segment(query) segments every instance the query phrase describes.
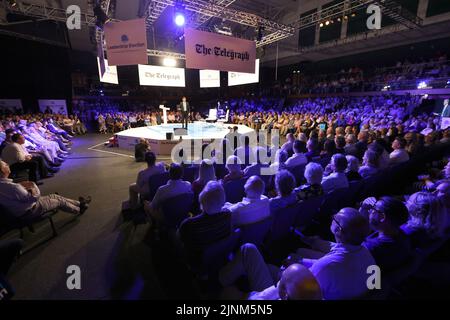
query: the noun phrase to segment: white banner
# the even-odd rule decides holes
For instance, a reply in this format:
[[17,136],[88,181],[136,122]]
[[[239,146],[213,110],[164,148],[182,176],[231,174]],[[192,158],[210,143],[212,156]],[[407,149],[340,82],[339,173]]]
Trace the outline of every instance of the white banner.
[[164,67],[160,66],[144,65],[138,65],[139,79],[140,85],[155,86],[181,87],[185,87],[185,68]]
[[20,99],[0,99],[0,109],[7,109],[13,111],[17,110],[21,110],[23,109],[22,104]]
[[259,81],[259,59],[255,59],[255,73],[246,73],[232,72],[228,72],[228,86],[240,85],[245,84],[254,83],[258,83]]
[[101,74],[100,60],[98,56],[97,58],[99,74],[100,81],[105,83],[118,84],[118,80],[117,67],[115,66],[109,66],[108,63],[107,59],[104,59],[105,68],[105,72],[103,76]]
[[199,70],[200,82],[200,88],[216,87],[220,87],[220,71],[216,70]]
[[39,110],[43,113],[44,113],[49,110],[50,110],[55,114],[63,114],[67,115],[67,109],[66,100],[53,100],[39,99],[38,102],[39,106]]

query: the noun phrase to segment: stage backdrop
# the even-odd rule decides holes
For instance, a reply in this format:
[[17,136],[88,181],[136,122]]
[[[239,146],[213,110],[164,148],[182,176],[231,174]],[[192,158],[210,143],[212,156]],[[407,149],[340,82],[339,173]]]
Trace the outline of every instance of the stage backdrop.
[[46,108],[48,107],[53,113],[58,114],[63,114],[67,115],[67,109],[66,100],[54,100],[40,99],[38,100],[39,108],[40,112],[45,112]]
[[201,69],[207,69],[251,73],[255,73],[254,64],[256,57],[256,45],[255,41],[246,40],[218,34],[187,28],[185,30],[185,44],[186,68]]
[[123,65],[148,64],[147,48],[147,43],[145,19],[134,19],[136,20],[131,20],[116,22],[110,22],[104,25],[104,30],[106,43],[107,55],[110,65]]
[[0,110],[5,109],[12,111],[19,110],[23,110],[22,103],[21,99],[0,99]]
[[140,85],[155,86],[183,87],[185,87],[185,68],[164,67],[160,66],[144,65],[138,65],[139,79]]
[[109,66],[108,61],[107,59],[104,59],[105,72],[102,77],[101,72],[100,58],[98,57],[97,56],[97,60],[99,72],[99,77],[101,82],[114,84],[118,84],[118,80],[117,67],[115,66]]
[[228,72],[228,86],[240,85],[245,84],[255,83],[259,82],[259,59],[255,59],[255,72],[253,73],[246,73],[232,72]]
[[200,88],[216,87],[220,87],[220,71],[216,70],[199,70],[200,84]]

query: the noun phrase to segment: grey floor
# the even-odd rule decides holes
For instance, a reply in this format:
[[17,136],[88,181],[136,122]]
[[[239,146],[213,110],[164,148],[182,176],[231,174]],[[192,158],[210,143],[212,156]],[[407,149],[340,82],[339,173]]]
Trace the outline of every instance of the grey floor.
[[[45,180],[41,188],[42,194],[57,192],[67,197],[76,198],[80,195],[90,195],[93,199],[89,209],[83,216],[76,218],[72,215],[60,212],[55,216],[59,235],[21,256],[14,265],[8,276],[16,291],[15,299],[157,299],[192,297],[189,286],[191,281],[182,266],[168,256],[165,248],[159,248],[152,243],[149,224],[138,224],[123,217],[120,212],[122,201],[128,198],[128,185],[135,181],[137,172],[145,166],[128,156],[95,151],[88,148],[106,141],[106,136],[93,134],[75,138],[73,152],[63,164],[61,170],[55,177]],[[35,234],[25,231],[26,249],[34,246],[51,234],[49,224],[42,223],[37,226]],[[66,283],[68,275],[65,270],[71,265],[78,265],[81,270],[81,290],[68,290]],[[115,149],[109,149],[99,145],[96,150],[119,152]],[[17,237],[18,231],[5,235],[6,238]],[[178,288],[185,281],[182,289]]]

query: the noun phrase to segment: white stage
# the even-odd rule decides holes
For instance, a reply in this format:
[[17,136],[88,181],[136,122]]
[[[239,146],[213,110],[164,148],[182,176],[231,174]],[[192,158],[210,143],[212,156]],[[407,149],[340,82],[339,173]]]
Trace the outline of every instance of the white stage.
[[[173,135],[173,140],[166,140],[166,133],[173,133],[175,129],[182,128],[182,123],[173,123],[171,124],[164,124],[153,126],[141,127],[125,130],[117,133],[119,148],[130,150],[134,150],[134,146],[139,142],[139,138],[144,138],[149,142],[152,150],[158,155],[170,155],[173,147],[179,143],[180,135]],[[232,124],[222,123],[209,123],[202,121],[191,123],[189,123],[187,135],[182,136],[182,140],[201,140],[207,142],[216,139],[221,139],[230,132],[229,127],[236,126]],[[239,134],[247,134],[254,131],[254,130],[244,125],[237,125]]]

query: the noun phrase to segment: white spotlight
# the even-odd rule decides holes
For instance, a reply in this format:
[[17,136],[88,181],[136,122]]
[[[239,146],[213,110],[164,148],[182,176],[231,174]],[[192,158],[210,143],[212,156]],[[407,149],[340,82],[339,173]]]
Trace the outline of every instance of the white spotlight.
[[177,64],[175,59],[171,58],[164,58],[163,61],[163,65],[167,67],[175,67],[176,65]]

